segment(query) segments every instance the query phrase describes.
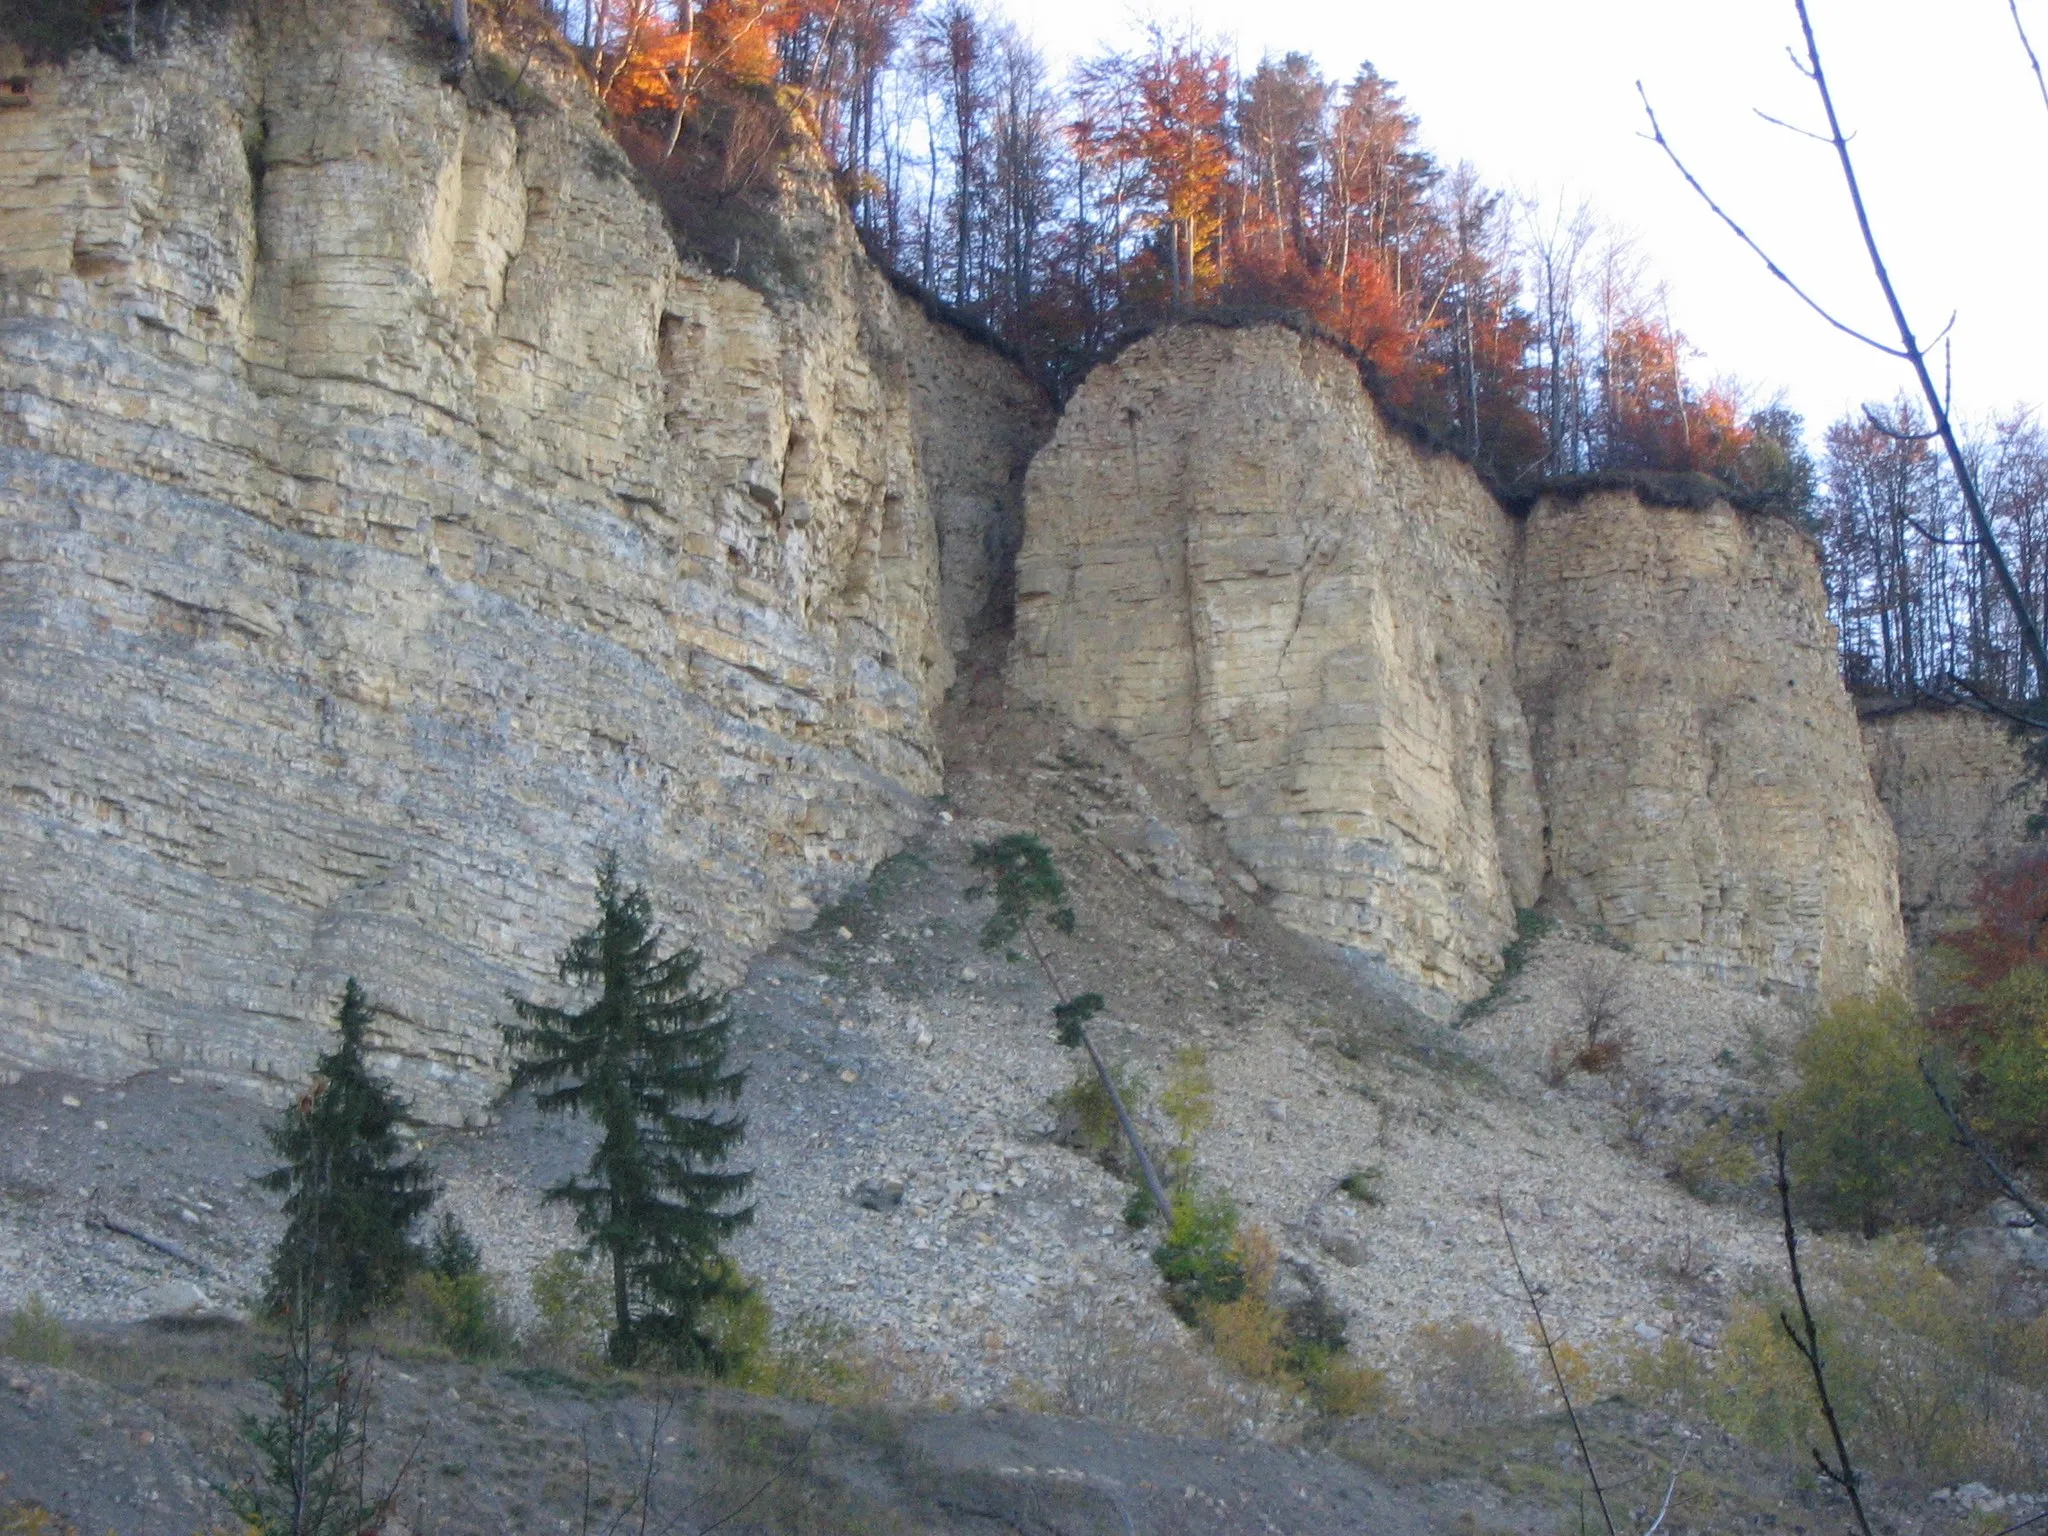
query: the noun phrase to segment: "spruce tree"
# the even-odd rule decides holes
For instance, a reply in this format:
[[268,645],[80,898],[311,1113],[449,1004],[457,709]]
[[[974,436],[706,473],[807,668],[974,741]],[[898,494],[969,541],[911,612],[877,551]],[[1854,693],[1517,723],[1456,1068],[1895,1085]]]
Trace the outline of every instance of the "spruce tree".
[[652,1356],[685,1368],[722,1370],[730,1364],[714,1325],[717,1308],[745,1297],[748,1289],[719,1244],[752,1221],[753,1207],[729,1208],[751,1184],[752,1173],[722,1169],[744,1136],[745,1118],[714,1110],[739,1100],[746,1074],[725,1067],[730,1022],[725,995],[696,989],[699,953],[684,947],[666,955],[644,888],[623,886],[615,853],[606,853],[597,876],[598,923],[570,943],[557,962],[562,981],[598,993],[582,1010],[558,1009],[513,997],[520,1023],[504,1030],[516,1059],[511,1088],[535,1088],[540,1112],[588,1117],[602,1134],[585,1172],[548,1188],[544,1198],[572,1206],[588,1252],[609,1260],[613,1313],[609,1350],[613,1362],[626,1367]]
[[396,1295],[419,1260],[409,1230],[436,1197],[431,1172],[423,1159],[399,1160],[403,1145],[395,1131],[407,1108],[385,1081],[371,1073],[362,1053],[371,1011],[363,991],[352,977],[346,983],[336,1020],[341,1037],[338,1047],[319,1058],[311,1085],[265,1134],[285,1164],[258,1180],[265,1189],[285,1192],[287,1227],[273,1260],[267,1298],[277,1312],[322,1315],[344,1329]]

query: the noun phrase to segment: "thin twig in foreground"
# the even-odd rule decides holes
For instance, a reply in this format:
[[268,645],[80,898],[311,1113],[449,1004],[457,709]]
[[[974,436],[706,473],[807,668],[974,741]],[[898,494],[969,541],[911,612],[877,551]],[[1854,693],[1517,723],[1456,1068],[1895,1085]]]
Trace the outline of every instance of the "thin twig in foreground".
[[1646,1530],[1643,1536],[1655,1536],[1665,1523],[1686,1458],[1689,1453],[1689,1447],[1686,1452],[1682,1453],[1678,1465],[1674,1468],[1667,1487],[1667,1491],[1655,1521]]
[[1874,1536],[1860,1498],[1859,1485],[1826,1382],[1816,1323],[1808,1302],[1798,1256],[1796,1229],[1792,1214],[1784,1132],[1779,1132],[1776,1145],[1777,1172],[1776,1185],[1780,1196],[1786,1252],[1804,1331],[1803,1339],[1786,1312],[1780,1310],[1781,1327],[1809,1367],[1823,1416],[1833,1440],[1838,1462],[1832,1466],[1816,1447],[1810,1451],[1822,1477],[1846,1490],[1863,1536]]
[[1537,1294],[1522,1265],[1505,1209],[1504,1200],[1496,1191],[1496,1208],[1516,1274],[1536,1321],[1539,1337],[1561,1396],[1583,1465],[1595,1496],[1609,1536],[1616,1536],[1614,1523],[1588,1447],[1572,1404],[1540,1306]]
[[1853,327],[1838,318],[1796,282],[1707,190],[1677,153],[1675,148],[1666,137],[1642,84],[1639,80],[1636,85],[1651,127],[1651,139],[1663,151],[1688,184],[1709,208],[1765,265],[1768,271],[1829,325],[1870,347],[1901,360],[1907,360],[1908,354]]
[[2048,1232],[2048,1212],[2025,1191],[1982,1142],[1941,1089],[1924,1056],[1918,1062],[1923,1080],[1954,1129],[1959,1146],[1975,1155],[1996,1182],[2012,1200],[2022,1208],[2033,1226]]
[[733,1509],[710,1524],[702,1527],[696,1532],[696,1536],[706,1536],[735,1519],[766,1494],[769,1489],[792,1469],[808,1450],[812,1436],[807,1434],[788,1460],[757,1487],[749,1497]]
[[2017,0],[2008,0],[2010,11],[2022,45],[2042,96],[2044,107],[2048,107],[2048,77],[2044,77],[2042,65],[2029,39],[2018,8]]

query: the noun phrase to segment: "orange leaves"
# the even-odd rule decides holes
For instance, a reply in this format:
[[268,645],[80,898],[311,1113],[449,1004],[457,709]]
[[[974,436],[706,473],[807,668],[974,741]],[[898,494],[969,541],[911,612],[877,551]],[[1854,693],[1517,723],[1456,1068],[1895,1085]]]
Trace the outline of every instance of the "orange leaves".
[[[2011,864],[1982,876],[1975,899],[1976,919],[1969,927],[1941,937],[1938,943],[1959,961],[1959,982],[1973,994],[1991,988],[2024,965],[2048,965],[2048,850],[2033,850]],[[1937,1022],[1967,1022],[1957,1016]]]
[[619,118],[629,120],[649,112],[672,112],[689,80],[693,58],[695,34],[691,32],[671,32],[657,37],[626,53],[612,77],[606,95],[606,105]]
[[1104,56],[1085,66],[1080,76],[1081,120],[1074,133],[1079,154],[1097,165],[1134,169],[1150,208],[1152,226],[1162,235],[1160,256],[1167,267],[1175,300],[1189,301],[1214,290],[1220,266],[1225,191],[1231,181],[1231,66],[1227,56],[1192,43],[1171,40],[1155,29],[1150,54]]

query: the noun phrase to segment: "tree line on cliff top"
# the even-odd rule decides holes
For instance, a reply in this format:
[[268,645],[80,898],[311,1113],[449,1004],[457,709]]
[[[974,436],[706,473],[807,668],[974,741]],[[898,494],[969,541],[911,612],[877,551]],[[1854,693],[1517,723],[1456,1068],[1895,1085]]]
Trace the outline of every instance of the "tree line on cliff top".
[[1190,308],[1295,311],[1344,341],[1370,365],[1381,400],[1507,485],[1601,469],[1707,470],[1761,495],[1798,495],[1798,422],[1780,409],[1750,408],[1741,389],[1688,376],[1689,349],[1629,240],[1581,210],[1543,209],[1485,186],[1469,165],[1444,166],[1426,148],[1396,86],[1368,64],[1334,80],[1300,52],[1241,71],[1222,47],[1155,25],[1139,49],[1098,53],[1059,78],[1041,52],[1011,24],[964,0],[540,0],[559,32],[587,63],[616,120],[666,155],[691,115],[728,141],[748,138],[746,92],[780,93],[810,118],[870,247],[890,267],[1005,340],[1060,392],[1131,331]]
[[[1966,681],[1996,699],[2030,695],[2022,638],[1920,411],[1907,402],[1833,423],[1815,464],[1798,416],[1728,380],[1703,380],[1640,253],[1587,207],[1547,207],[1485,186],[1470,166],[1439,163],[1395,85],[1368,64],[1335,79],[1300,52],[1242,69],[1220,45],[1155,24],[1137,49],[1097,53],[1061,76],[1015,26],[966,0],[540,0],[549,21],[585,61],[636,159],[673,155],[685,127],[714,148],[720,195],[741,193],[775,143],[760,115],[793,109],[809,119],[871,250],[894,271],[1003,340],[1059,393],[1133,331],[1189,310],[1297,314],[1344,342],[1366,362],[1381,403],[1512,491],[1550,477],[1617,470],[1702,471],[1807,524],[1818,537],[1850,685],[1908,696]],[[2048,442],[2030,410],[2017,409],[1965,433],[1991,523],[2035,612],[2048,605]]]
[[[1630,470],[1707,472],[1818,534],[1846,680],[1860,691],[2024,699],[2035,693],[2013,599],[2048,610],[2048,437],[2027,408],[1958,430],[1991,537],[2008,555],[2011,593],[1922,406],[1904,400],[1833,423],[1815,464],[1799,417],[1727,380],[1704,380],[1639,252],[1586,208],[1544,207],[1484,186],[1469,165],[1445,166],[1430,154],[1396,86],[1367,63],[1336,79],[1298,52],[1244,69],[1212,41],[1155,25],[1135,49],[1097,53],[1061,76],[1021,31],[971,0],[472,0],[518,59],[495,63],[513,82],[547,48],[589,76],[621,141],[685,229],[717,260],[761,245],[732,210],[768,190],[795,133],[808,131],[824,149],[856,222],[877,258],[959,316],[986,328],[1062,395],[1134,331],[1186,311],[1298,315],[1350,346],[1368,366],[1378,398],[1414,430],[1465,455],[1510,493],[1560,475]],[[215,0],[0,0],[0,28],[48,54],[90,44],[127,54],[178,15],[213,11]],[[471,0],[459,0],[465,62]]]

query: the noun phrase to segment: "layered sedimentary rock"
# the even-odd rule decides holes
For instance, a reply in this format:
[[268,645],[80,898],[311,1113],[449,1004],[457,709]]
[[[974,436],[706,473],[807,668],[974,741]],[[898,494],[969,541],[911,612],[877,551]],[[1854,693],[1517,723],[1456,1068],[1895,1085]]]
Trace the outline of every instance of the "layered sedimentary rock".
[[1517,591],[1517,681],[1531,727],[1549,828],[1549,883],[1571,910],[1653,957],[1726,982],[1829,994],[1858,990],[1903,973],[1904,943],[1898,913],[1896,842],[1865,768],[1810,538],[1788,523],[1715,504],[1700,510],[1649,507],[1628,493],[1540,500],[1526,521]]
[[[1013,400],[1029,388],[998,360],[967,358],[873,270],[818,176],[792,171],[783,226],[802,291],[758,291],[686,263],[617,152],[575,104],[510,112],[445,83],[402,6],[263,0],[250,20],[127,68],[95,57],[37,79],[35,107],[0,115],[0,1053],[17,1062],[103,1072],[151,1060],[283,1082],[303,1071],[344,975],[358,974],[379,1006],[385,1066],[432,1116],[474,1114],[493,1089],[505,990],[545,986],[555,950],[584,922],[597,850],[614,845],[718,976],[892,847],[940,774],[931,717],[952,670],[945,630],[967,631],[987,592],[943,597],[935,487],[961,539],[989,544],[972,508],[999,506],[1029,446]],[[927,455],[945,437],[967,446],[936,486]]]
[[1222,822],[1230,847],[1272,892],[1275,912],[1291,926],[1364,956],[1413,1000],[1427,1004],[1481,991],[1518,906],[1536,899],[1542,831],[1522,714],[1513,692],[1510,614],[1514,527],[1462,463],[1418,453],[1388,428],[1344,355],[1286,329],[1184,326],[1147,338],[1089,377],[1030,470],[1012,666],[1015,684],[1188,777]]
[[1012,669],[1018,687],[1189,777],[1288,925],[1354,952],[1425,1007],[1475,995],[1486,986],[1516,910],[1539,899],[1661,958],[1731,982],[1830,993],[1897,976],[1903,963],[1892,836],[1863,769],[1853,713],[1838,682],[1812,545],[1788,525],[1714,506],[1704,511],[1644,506],[1633,494],[1544,502],[1523,523],[1502,508],[1461,461],[1420,450],[1387,424],[1344,354],[1286,329],[1192,326],[1150,336],[1089,377],[1030,471]]
[[913,303],[905,303],[901,317],[917,448],[939,547],[942,636],[955,655],[1008,622],[1013,607],[1015,559],[1023,537],[1025,475],[1033,454],[1051,435],[1056,410],[1045,392],[1006,358]]
[[1863,742],[1872,779],[1898,833],[1900,899],[1909,936],[1919,945],[1968,919],[1979,878],[2017,858],[2026,849],[2028,821],[2048,807],[2048,788],[2026,760],[2026,742],[2004,720],[1974,710],[1924,706],[1867,708],[1862,717]]

